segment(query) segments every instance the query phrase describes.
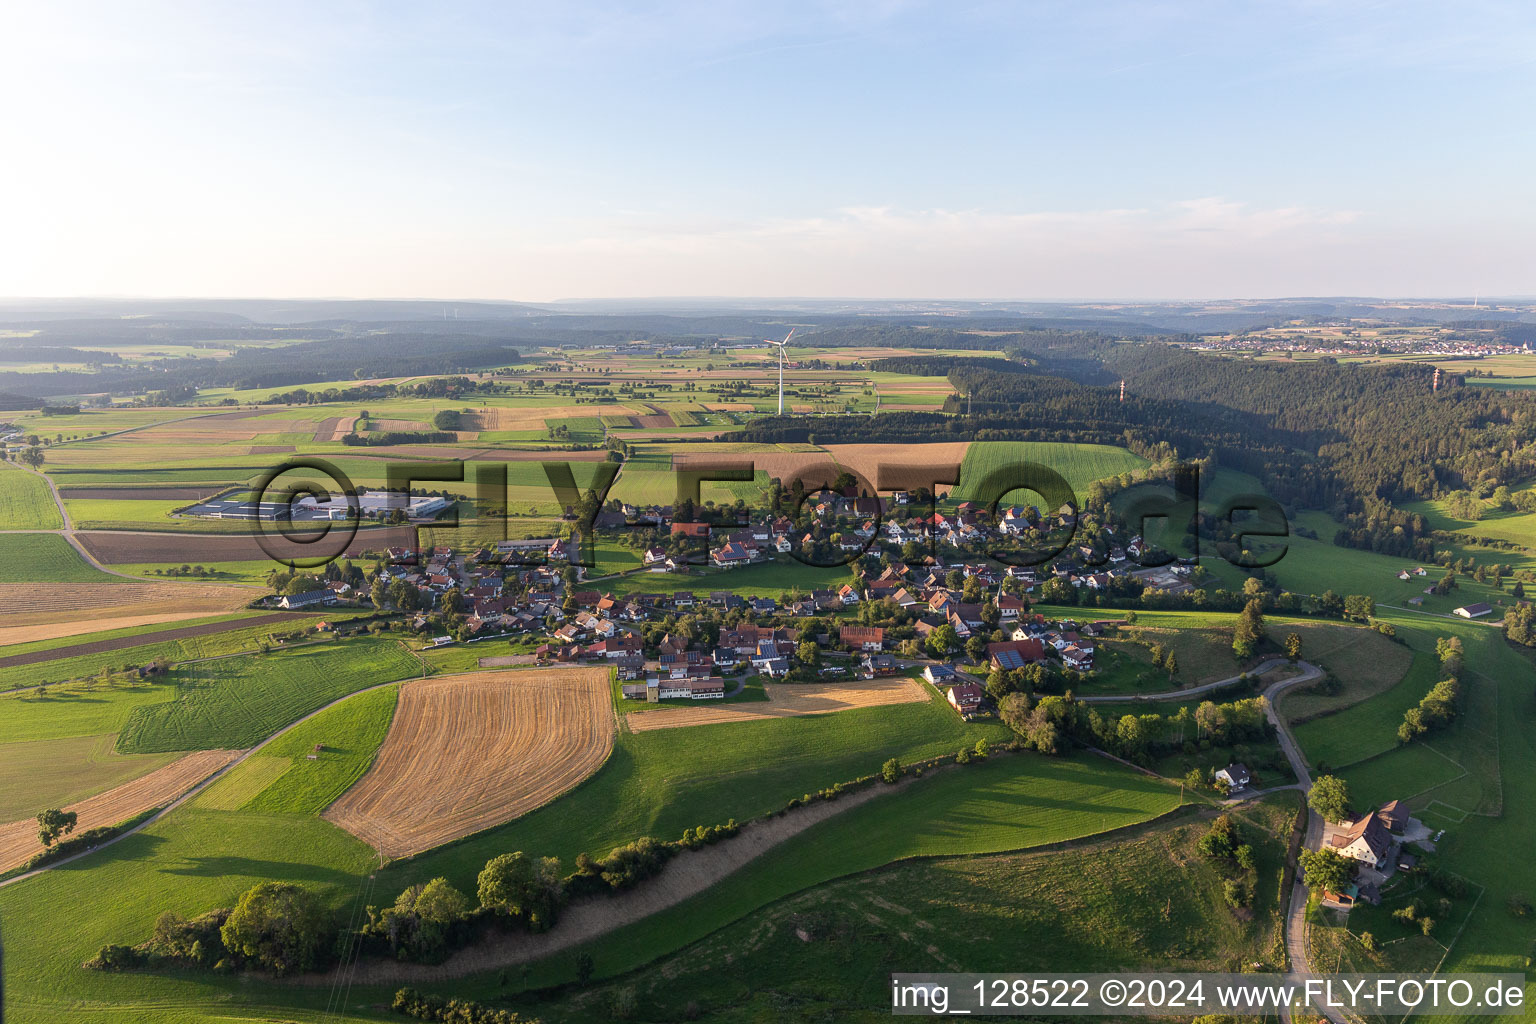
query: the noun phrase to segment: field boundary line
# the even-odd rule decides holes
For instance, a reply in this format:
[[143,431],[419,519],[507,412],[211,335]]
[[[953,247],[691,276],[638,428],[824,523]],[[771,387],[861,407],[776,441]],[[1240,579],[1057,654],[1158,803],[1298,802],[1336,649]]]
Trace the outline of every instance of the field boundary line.
[[15,884],[47,871],[76,861],[115,844],[139,832],[162,819],[201,793],[214,783],[274,741],[293,729],[346,700],[361,694],[401,684],[402,680],[392,680],[346,694],[289,723],[245,751],[238,757],[194,786],[156,813],[133,827],[89,849],[0,882],[0,888]]

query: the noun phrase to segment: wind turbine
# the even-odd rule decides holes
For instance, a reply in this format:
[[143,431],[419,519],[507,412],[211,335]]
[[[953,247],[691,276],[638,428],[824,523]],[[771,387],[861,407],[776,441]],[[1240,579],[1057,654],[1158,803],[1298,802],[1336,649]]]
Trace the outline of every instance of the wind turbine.
[[782,416],[784,412],[784,369],[786,356],[785,350],[796,329],[792,328],[783,341],[764,340],[765,344],[777,346],[779,350],[779,382],[778,405],[778,415]]

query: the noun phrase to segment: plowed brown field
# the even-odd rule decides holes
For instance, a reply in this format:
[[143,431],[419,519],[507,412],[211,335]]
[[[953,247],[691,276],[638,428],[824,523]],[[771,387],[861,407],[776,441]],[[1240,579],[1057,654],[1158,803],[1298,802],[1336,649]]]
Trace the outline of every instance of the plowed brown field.
[[[263,592],[258,588],[188,584],[122,582],[100,585],[57,583],[0,584],[0,636],[7,645],[75,635],[87,631],[169,621],[168,616],[203,617],[240,609]],[[84,623],[86,630],[75,628]]]
[[[170,764],[66,808],[78,814],[76,832],[116,824],[153,808],[164,806],[239,756],[240,751],[212,750],[191,753]],[[42,850],[37,833],[37,823],[32,818],[0,825],[0,872],[20,865]]]
[[354,415],[344,417],[333,417],[320,421],[315,427],[314,438],[315,442],[328,442],[339,441],[347,434],[353,431],[357,420]]
[[765,684],[769,699],[765,702],[724,703],[702,700],[698,705],[632,712],[624,717],[631,730],[636,732],[660,729],[831,713],[860,708],[927,701],[929,697],[921,684],[907,677],[890,677],[866,681],[823,684]]
[[599,769],[612,749],[615,728],[607,668],[489,672],[415,680],[402,684],[397,709],[380,752],[369,772],[323,813],[324,817],[391,857],[411,855],[510,820],[552,800]]
[[[0,657],[0,668],[33,664],[59,659],[106,652],[150,644],[252,627],[273,626],[305,618],[300,612],[278,612],[269,614],[171,629],[108,638],[72,645]],[[77,635],[76,627],[84,626],[84,632],[151,624],[129,620],[116,627],[104,625],[102,620],[92,618],[91,622],[58,624],[47,629],[68,629],[72,632],[57,633],[52,637]],[[11,630],[0,628],[0,642],[4,642]],[[156,622],[177,621],[173,618],[157,617]],[[21,631],[34,630],[40,627],[19,627]],[[195,617],[193,613],[182,617]]]
[[[254,536],[256,527],[251,525],[252,534],[192,534],[103,531],[82,532],[75,535],[99,563],[107,564],[174,563],[203,563],[233,561],[266,561],[271,557]],[[409,546],[415,542],[414,528],[395,527],[384,529],[360,529],[347,547],[347,551],[382,550],[391,546]],[[284,556],[291,551],[295,559],[313,556],[317,547],[330,551],[332,538],[310,545],[283,542],[277,524],[265,524],[269,541],[275,555]]]

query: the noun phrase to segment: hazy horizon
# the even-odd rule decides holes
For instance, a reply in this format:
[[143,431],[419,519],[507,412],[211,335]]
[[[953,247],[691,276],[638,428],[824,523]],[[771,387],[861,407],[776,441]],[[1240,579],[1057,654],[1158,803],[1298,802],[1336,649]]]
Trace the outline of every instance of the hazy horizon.
[[1536,193],[1526,179],[1536,143],[1517,127],[1536,103],[1536,9],[1517,3],[1328,5],[1301,0],[1238,8],[1211,2],[952,6],[889,1],[801,3],[770,9],[743,3],[600,4],[568,9],[466,3],[420,11],[362,4],[341,11],[290,4],[190,8],[167,4],[16,8],[0,77],[15,156],[0,167],[8,245],[0,256],[0,294],[17,296],[366,297],[479,296],[534,303],[753,295],[874,301],[1211,301],[1211,296],[1459,296],[1536,294]]

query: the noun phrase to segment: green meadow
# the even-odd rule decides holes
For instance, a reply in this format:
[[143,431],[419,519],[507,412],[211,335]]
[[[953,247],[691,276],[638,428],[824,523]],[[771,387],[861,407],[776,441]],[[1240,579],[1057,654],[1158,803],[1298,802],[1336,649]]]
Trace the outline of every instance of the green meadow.
[[[988,761],[934,773],[899,793],[883,795],[810,828],[739,870],[727,883],[588,944],[535,963],[520,985],[530,987],[567,982],[574,977],[576,959],[583,951],[593,957],[597,977],[618,975],[680,948],[783,897],[827,881],[908,859],[1020,850],[1109,831],[1172,811],[1181,803],[1178,789],[1095,758],[1053,759],[1028,754],[995,756]],[[496,980],[486,977],[451,986],[456,993],[489,995]]]
[[0,463],[0,529],[13,530],[43,530],[62,529],[64,525],[45,480],[31,472],[8,463]]
[[279,650],[263,656],[245,655],[181,666],[172,671],[169,682],[176,690],[175,698],[160,704],[136,707],[123,727],[118,746],[125,752],[249,747],[290,722],[342,696],[368,686],[424,674],[424,667],[396,641],[371,637],[358,637],[323,645]]
[[[993,499],[1000,496],[982,494],[979,489],[990,474],[1024,462],[1045,466],[1061,475],[1082,502],[1089,483],[1145,468],[1148,461],[1122,448],[1091,444],[1034,442],[974,442],[968,448],[961,466],[960,483],[950,491],[949,499],[956,501]],[[1041,499],[1017,491],[1017,500],[1035,504]]]
[[1224,873],[1195,849],[1207,825],[1188,813],[1119,835],[1113,845],[1091,841],[1048,851],[915,859],[819,885],[776,901],[652,964],[576,993],[514,999],[514,1005],[552,1024],[577,1024],[598,1008],[633,996],[638,1020],[679,1020],[691,1015],[708,1024],[784,1019],[785,993],[793,993],[793,1020],[873,1021],[889,1019],[889,972],[895,963],[906,969],[998,971],[1224,969],[1231,963],[1269,963],[1280,924],[1278,900],[1286,840],[1300,800],[1293,794],[1276,794],[1238,812],[1242,837],[1256,853],[1255,903],[1250,918],[1238,917],[1221,897]]
[[63,536],[52,534],[0,534],[0,583],[56,582],[106,584],[124,582],[119,578],[100,571],[88,564]]

